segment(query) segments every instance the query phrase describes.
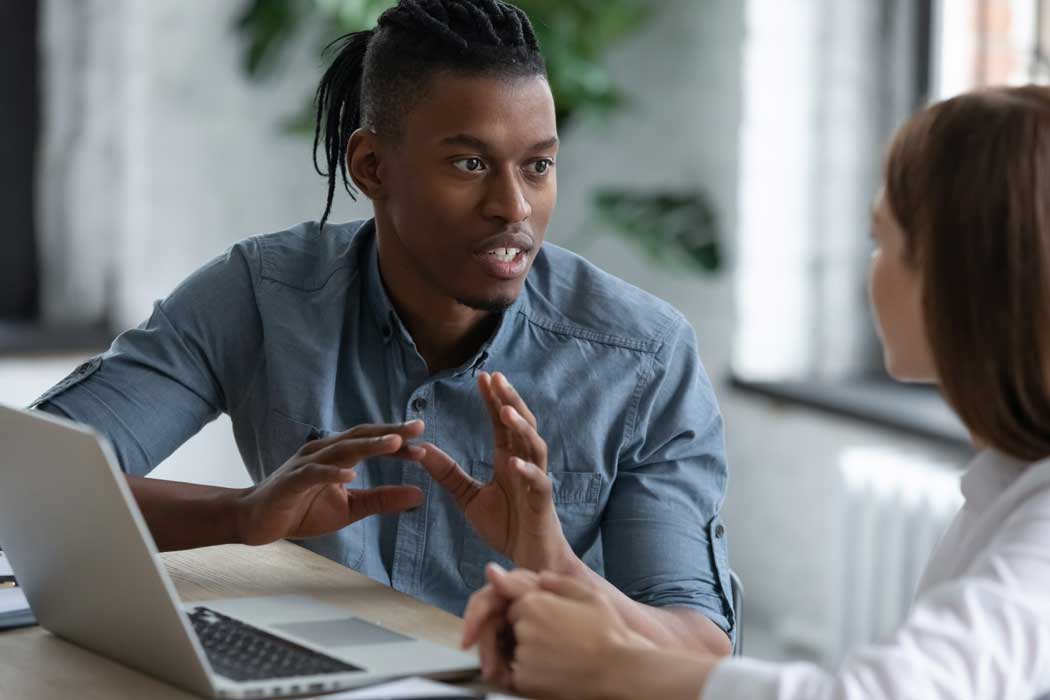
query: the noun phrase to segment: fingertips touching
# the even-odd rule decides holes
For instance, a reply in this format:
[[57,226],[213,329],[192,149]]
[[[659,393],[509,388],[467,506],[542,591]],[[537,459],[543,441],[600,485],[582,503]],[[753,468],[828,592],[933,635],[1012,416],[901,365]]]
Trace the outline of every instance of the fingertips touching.
[[425,429],[425,422],[419,419],[414,419],[402,423],[400,432],[404,437],[409,439],[417,437],[423,433]]
[[385,434],[371,439],[371,447],[377,454],[388,455],[402,450],[405,446],[405,440],[399,435],[395,433]]

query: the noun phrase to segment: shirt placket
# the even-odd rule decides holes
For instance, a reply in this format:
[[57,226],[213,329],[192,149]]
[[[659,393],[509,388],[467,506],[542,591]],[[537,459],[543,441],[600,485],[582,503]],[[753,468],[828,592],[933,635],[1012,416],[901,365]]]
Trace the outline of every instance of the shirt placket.
[[[420,488],[425,496],[420,507],[399,514],[391,577],[394,588],[418,596],[424,557],[432,481],[422,468],[403,469],[403,484]],[[436,437],[433,433],[433,421],[427,419],[432,416],[435,409],[433,405],[434,385],[433,381],[426,381],[414,390],[408,398],[405,410],[406,420],[423,420],[426,425],[422,440],[434,442]]]

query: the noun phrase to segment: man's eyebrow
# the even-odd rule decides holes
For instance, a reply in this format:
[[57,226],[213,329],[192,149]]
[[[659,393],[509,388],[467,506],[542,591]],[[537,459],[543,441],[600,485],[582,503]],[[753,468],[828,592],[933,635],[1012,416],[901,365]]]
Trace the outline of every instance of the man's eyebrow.
[[556,136],[533,145],[527,150],[531,151],[547,150],[554,147],[559,144],[559,140]]
[[[441,143],[445,145],[454,145],[465,146],[474,149],[483,154],[488,153],[490,149],[487,143],[476,137],[466,134],[458,134],[442,139]],[[528,149],[530,152],[549,149],[559,144],[559,138],[555,136],[532,145]]]
[[482,140],[467,134],[456,134],[442,139],[441,143],[445,145],[457,145],[464,146],[475,149],[482,153],[487,153],[489,149],[487,144]]

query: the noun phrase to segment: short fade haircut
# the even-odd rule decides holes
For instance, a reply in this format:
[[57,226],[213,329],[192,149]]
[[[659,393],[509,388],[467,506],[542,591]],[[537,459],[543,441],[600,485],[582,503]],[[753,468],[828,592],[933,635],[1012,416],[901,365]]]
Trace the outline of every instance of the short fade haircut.
[[[338,52],[317,88],[314,160],[318,173],[328,178],[326,206],[320,224],[322,230],[331,210],[338,168],[346,191],[354,198],[355,190],[349,180],[345,157],[349,138],[357,128],[368,127],[383,135],[397,137],[402,115],[423,96],[432,77],[440,72],[468,75],[508,77],[546,76],[546,65],[529,19],[522,10],[501,0],[402,0],[381,15],[375,29],[345,35],[329,46]],[[323,141],[327,168],[324,172],[317,161],[317,148]]]
[[920,111],[900,128],[890,149],[886,165],[885,197],[905,236],[905,260],[921,273],[923,317],[942,392],[975,438],[1017,458],[1032,462],[1050,456],[1050,87],[1026,86],[988,89],[964,94]]

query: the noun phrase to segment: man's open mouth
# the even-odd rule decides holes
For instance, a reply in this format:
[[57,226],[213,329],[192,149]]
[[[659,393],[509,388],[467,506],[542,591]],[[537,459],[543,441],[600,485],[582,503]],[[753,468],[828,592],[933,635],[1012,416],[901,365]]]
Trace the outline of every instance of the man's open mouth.
[[527,271],[529,256],[536,242],[530,234],[520,231],[507,232],[485,239],[475,250],[475,257],[489,276],[502,280],[514,280],[524,275]]
[[502,262],[513,262],[516,257],[524,252],[522,249],[513,247],[503,247],[494,249],[487,252],[487,255],[493,256],[498,260]]
[[477,253],[475,257],[489,276],[504,281],[517,279],[526,273],[528,264],[529,249],[503,246],[493,248]]

